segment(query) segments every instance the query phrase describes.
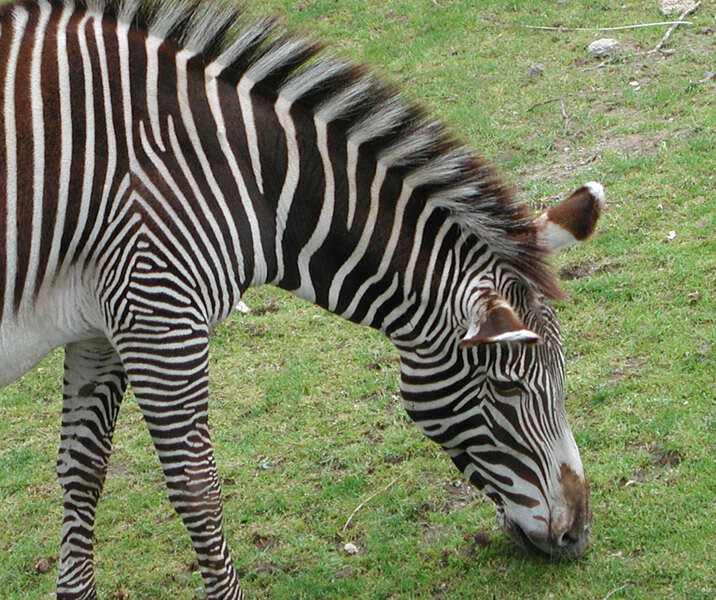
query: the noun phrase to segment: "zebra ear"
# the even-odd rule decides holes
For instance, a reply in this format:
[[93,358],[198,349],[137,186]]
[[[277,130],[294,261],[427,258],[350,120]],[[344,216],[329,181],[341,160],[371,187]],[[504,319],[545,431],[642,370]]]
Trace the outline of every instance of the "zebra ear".
[[563,250],[577,242],[587,239],[593,232],[602,209],[606,202],[604,188],[599,182],[589,182],[577,190],[568,198],[560,204],[550,209],[537,218],[534,222],[537,228],[537,239],[540,245],[551,252]]
[[475,346],[479,344],[486,344],[507,342],[528,343],[536,343],[541,341],[541,336],[526,328],[522,321],[508,302],[500,297],[493,297],[488,300],[481,310],[481,315],[477,315],[472,319],[467,332],[459,344],[460,348]]

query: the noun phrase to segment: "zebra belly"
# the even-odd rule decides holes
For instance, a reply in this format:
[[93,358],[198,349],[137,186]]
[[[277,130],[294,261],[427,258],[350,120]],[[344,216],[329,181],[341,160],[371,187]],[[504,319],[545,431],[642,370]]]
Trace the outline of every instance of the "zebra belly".
[[50,290],[43,292],[32,302],[23,302],[15,313],[4,316],[0,324],[0,387],[5,386],[29,371],[53,349],[71,342],[104,336],[98,316],[99,312],[92,308],[93,303],[70,281],[66,280],[63,284],[57,285]]

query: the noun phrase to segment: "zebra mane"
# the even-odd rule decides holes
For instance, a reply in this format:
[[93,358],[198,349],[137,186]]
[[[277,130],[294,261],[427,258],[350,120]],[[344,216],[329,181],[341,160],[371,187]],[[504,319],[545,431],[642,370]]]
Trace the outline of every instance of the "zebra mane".
[[485,163],[452,135],[444,125],[427,117],[421,109],[403,99],[395,89],[379,80],[367,69],[323,51],[322,45],[311,38],[285,32],[274,18],[265,18],[244,24],[242,6],[228,4],[223,0],[47,0],[56,4],[73,4],[169,41],[190,52],[221,78],[237,85],[242,78],[252,81],[254,90],[274,99],[282,98],[346,132],[349,144],[368,145],[384,168],[399,169],[406,182],[428,202],[451,213],[464,229],[475,234],[518,273],[531,282],[547,297],[558,298],[562,296],[555,276],[547,265],[545,250],[538,245],[532,212],[523,204],[516,203],[508,189]]

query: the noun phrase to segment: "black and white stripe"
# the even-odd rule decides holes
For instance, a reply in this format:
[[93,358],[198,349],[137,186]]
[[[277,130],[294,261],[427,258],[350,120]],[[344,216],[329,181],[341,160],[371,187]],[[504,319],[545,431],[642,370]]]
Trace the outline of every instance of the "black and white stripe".
[[[403,404],[420,429],[441,445],[467,477],[497,502],[509,534],[521,531],[540,549],[567,546],[561,533],[587,527],[587,500],[580,503],[581,519],[563,517],[565,471],[586,486],[563,406],[563,358],[555,316],[543,298],[559,295],[527,211],[512,200],[488,168],[429,119],[364,70],[320,52],[318,44],[300,37],[275,35],[273,21],[262,19],[235,32],[238,11],[221,5],[167,2],[26,0],[0,8],[0,314],[0,384],[23,374],[52,347],[66,345],[64,406],[58,472],[63,488],[65,512],[58,584],[58,598],[95,599],[91,536],[118,410],[127,381],[131,382],[159,454],[171,499],[192,537],[210,599],[243,598],[222,530],[220,492],[207,423],[209,331],[230,313],[246,287],[272,282],[353,321],[383,330],[395,343],[401,354]],[[466,347],[463,342],[502,305],[525,325]],[[560,553],[574,555],[587,543],[583,537]]]

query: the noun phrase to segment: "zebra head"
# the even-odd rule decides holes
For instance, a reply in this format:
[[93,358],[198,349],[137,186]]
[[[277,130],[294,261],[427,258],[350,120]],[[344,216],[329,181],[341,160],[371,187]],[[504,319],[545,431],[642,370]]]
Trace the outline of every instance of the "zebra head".
[[[456,317],[444,319],[450,332],[430,337],[428,344],[403,357],[401,382],[405,408],[422,432],[442,446],[467,479],[496,503],[498,524],[510,538],[525,548],[538,550],[554,558],[567,559],[580,555],[587,546],[591,527],[588,486],[577,445],[566,416],[564,390],[564,361],[559,328],[554,310],[536,289],[515,272],[483,259],[480,268],[474,267],[469,283],[456,286]],[[591,235],[604,200],[603,187],[591,182],[534,222],[539,243],[552,252]]]

